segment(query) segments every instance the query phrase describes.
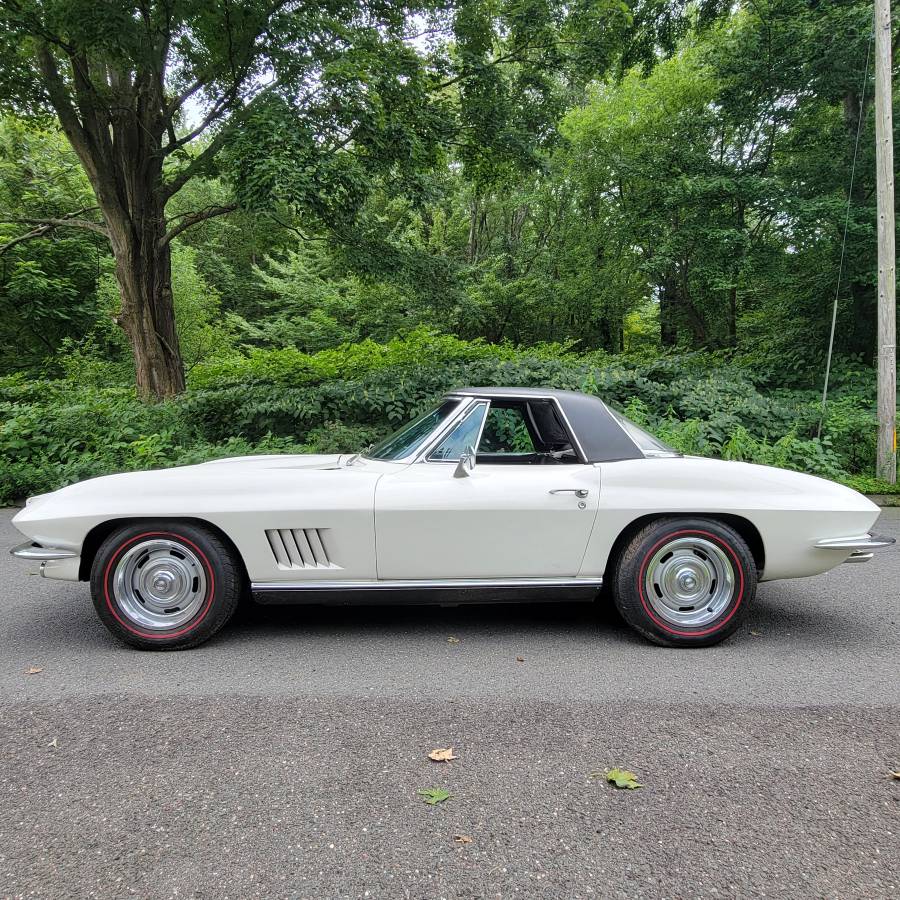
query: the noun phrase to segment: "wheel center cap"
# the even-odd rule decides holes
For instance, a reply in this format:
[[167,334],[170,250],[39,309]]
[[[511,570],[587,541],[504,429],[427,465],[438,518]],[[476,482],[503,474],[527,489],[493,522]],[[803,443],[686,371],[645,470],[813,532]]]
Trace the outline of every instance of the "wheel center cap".
[[173,573],[163,570],[155,573],[152,584],[154,592],[164,596],[170,594],[174,587],[176,579]]
[[692,592],[696,590],[698,585],[698,579],[694,572],[688,569],[684,569],[677,574],[677,582],[681,590],[688,592]]

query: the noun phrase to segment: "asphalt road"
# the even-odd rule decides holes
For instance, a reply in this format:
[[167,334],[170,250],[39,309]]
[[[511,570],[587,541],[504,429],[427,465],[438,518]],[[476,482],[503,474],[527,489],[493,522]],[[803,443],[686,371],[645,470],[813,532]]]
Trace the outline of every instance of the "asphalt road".
[[[117,644],[95,618],[86,586],[46,581],[4,552],[19,540],[5,512],[0,523],[0,897],[414,898],[783,896],[893,898],[900,896],[900,783],[885,776],[900,767],[900,549],[891,548],[866,565],[847,565],[819,578],[763,585],[746,628],[723,646],[693,652],[653,648],[589,605],[339,609],[246,609],[212,644],[181,654],[140,653]],[[591,775],[613,765],[633,769],[645,787],[620,792]],[[453,795],[440,806],[425,806],[416,790],[442,787]],[[900,510],[885,510],[877,530],[900,537]],[[433,764],[428,751],[453,745],[458,760]]]

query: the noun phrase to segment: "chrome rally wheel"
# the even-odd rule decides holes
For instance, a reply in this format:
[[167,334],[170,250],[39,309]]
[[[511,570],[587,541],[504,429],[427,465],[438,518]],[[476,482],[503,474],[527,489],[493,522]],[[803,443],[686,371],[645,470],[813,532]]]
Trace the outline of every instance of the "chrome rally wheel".
[[152,537],[133,543],[116,562],[113,595],[119,610],[135,625],[153,630],[171,629],[184,624],[194,618],[202,607],[207,595],[208,582],[204,566],[196,552],[183,542],[157,537]]
[[99,617],[111,632],[125,642],[143,649],[184,649],[206,641],[224,625],[235,611],[246,582],[243,563],[229,543],[211,529],[188,523],[145,522],[125,526],[111,533],[100,547],[92,564],[91,581],[93,601]]
[[671,518],[654,520],[633,535],[616,560],[610,560],[616,605],[626,622],[651,641],[668,646],[694,647],[715,644],[732,634],[742,623],[755,593],[757,579],[756,562],[744,538],[733,528],[718,520],[697,517]]
[[666,621],[677,626],[702,626],[714,621],[728,605],[734,593],[735,579],[734,565],[722,547],[704,537],[679,537],[664,543],[652,556],[645,567],[644,592],[655,612]]

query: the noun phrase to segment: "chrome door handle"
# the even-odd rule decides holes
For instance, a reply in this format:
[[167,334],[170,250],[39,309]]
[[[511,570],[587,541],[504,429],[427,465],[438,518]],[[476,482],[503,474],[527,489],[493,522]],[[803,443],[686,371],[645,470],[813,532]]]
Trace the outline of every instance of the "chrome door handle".
[[548,492],[554,495],[558,494],[571,493],[580,498],[584,498],[589,495],[589,491],[586,489],[573,489],[553,489]]

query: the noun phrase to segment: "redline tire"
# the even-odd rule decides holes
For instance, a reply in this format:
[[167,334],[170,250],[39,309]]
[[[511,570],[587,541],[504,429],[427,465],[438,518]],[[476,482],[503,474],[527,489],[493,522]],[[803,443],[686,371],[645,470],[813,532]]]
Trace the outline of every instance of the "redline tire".
[[684,518],[668,517],[651,522],[631,539],[614,565],[614,593],[616,606],[627,623],[647,639],[659,645],[673,647],[704,647],[719,643],[735,632],[745,620],[756,591],[757,573],[753,557],[745,541],[734,529],[714,519],[697,517]]
[[222,628],[235,612],[242,594],[245,578],[242,564],[233,551],[212,530],[190,524],[148,520],[119,528],[102,543],[93,562],[91,573],[91,594],[98,616],[110,632],[122,641],[137,648],[152,650],[176,650],[194,647],[208,640]]

